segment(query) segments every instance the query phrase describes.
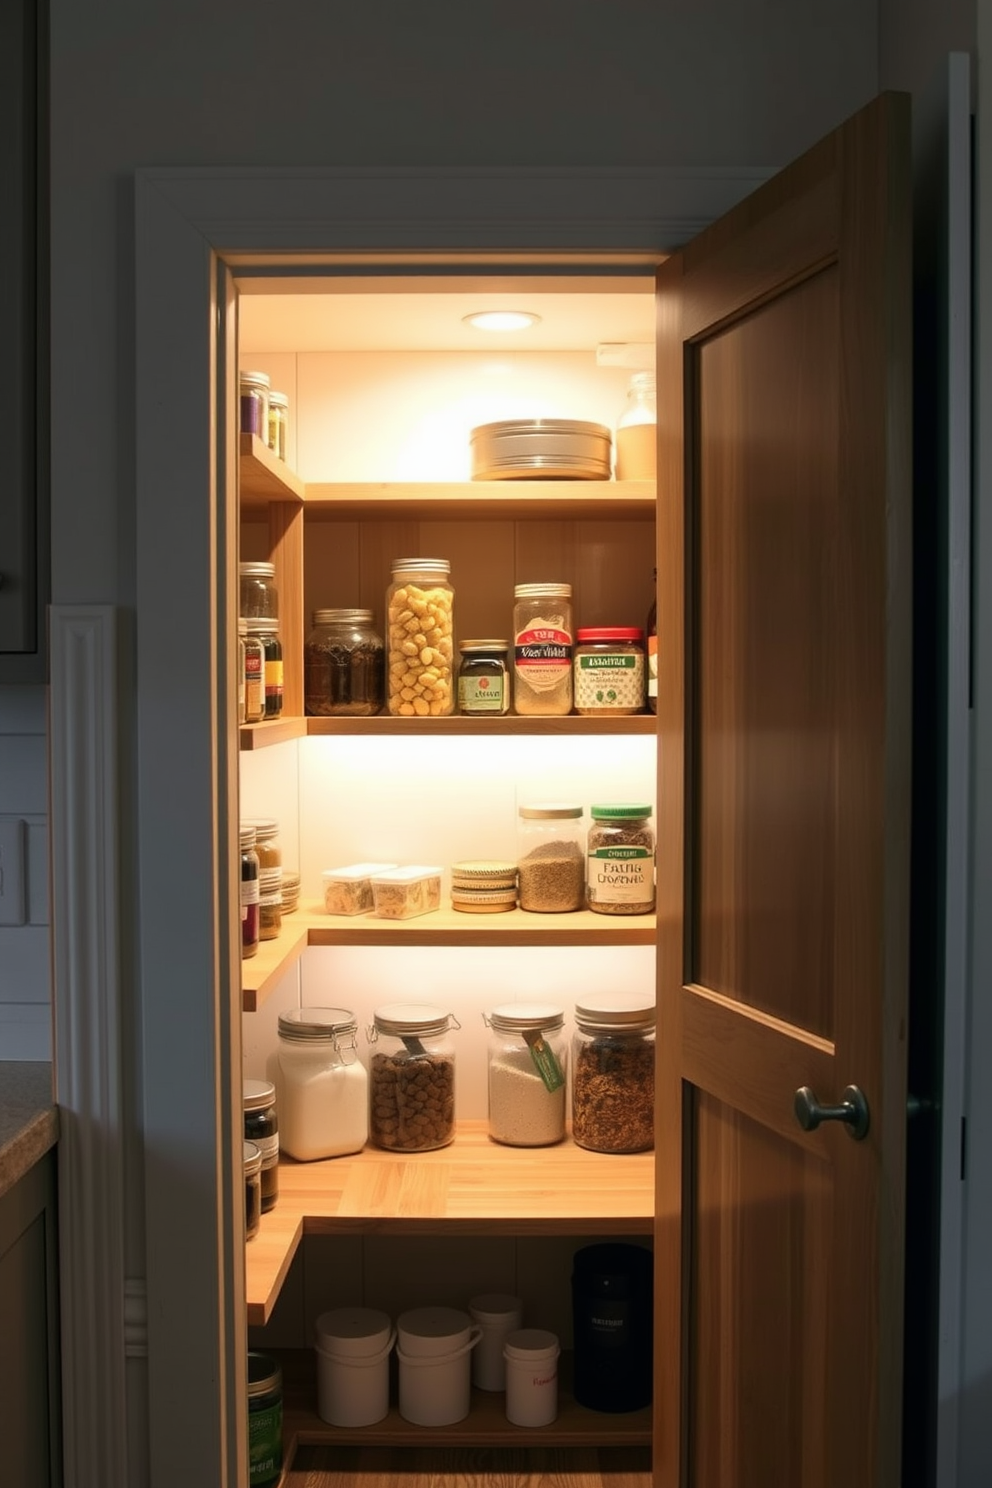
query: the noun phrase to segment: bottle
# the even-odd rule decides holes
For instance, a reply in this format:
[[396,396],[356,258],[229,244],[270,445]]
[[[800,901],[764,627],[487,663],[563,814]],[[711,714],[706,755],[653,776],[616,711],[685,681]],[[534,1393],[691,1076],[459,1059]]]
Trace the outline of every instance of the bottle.
[[260,1185],[261,1211],[266,1212],[274,1208],[278,1195],[278,1175],[279,1143],[275,1088],[269,1081],[246,1079],[243,1084],[243,1102],[244,1140],[255,1144],[261,1154]]
[[449,579],[450,567],[448,560],[432,558],[405,558],[392,561],[392,581],[386,596],[388,659],[387,711],[393,716],[447,716],[455,710],[455,692],[453,676],[453,589]]
[[657,422],[654,372],[642,371],[633,374],[628,387],[625,404],[618,418],[615,443],[616,447],[615,476],[616,480],[654,480],[656,476],[656,456]]
[[278,718],[282,712],[284,689],[283,683],[284,671],[282,645],[278,632],[279,620],[268,618],[248,618],[248,637],[253,637],[260,643],[263,652],[264,694],[264,720]]
[[[650,712],[657,714],[658,670],[657,601],[656,591],[648,613],[646,624],[647,676],[647,705]],[[657,581],[657,567],[652,570],[656,587]]]
[[529,583],[515,586],[513,686],[514,707],[517,714],[528,716],[565,716],[572,710],[572,647],[573,643],[571,585],[566,583]]
[[259,862],[255,847],[255,828],[242,825],[240,831],[241,870],[240,875],[240,900],[242,935],[242,958],[249,958],[257,953],[259,941]]

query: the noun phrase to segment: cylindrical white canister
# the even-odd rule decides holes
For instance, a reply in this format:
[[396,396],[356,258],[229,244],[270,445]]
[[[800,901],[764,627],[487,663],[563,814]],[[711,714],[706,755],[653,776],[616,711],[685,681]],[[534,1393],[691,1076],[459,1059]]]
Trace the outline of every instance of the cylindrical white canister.
[[331,1310],[319,1315],[315,1324],[318,1384],[318,1412],[322,1420],[339,1427],[359,1427],[374,1424],[386,1416],[389,1405],[389,1380],[388,1357],[397,1335],[386,1312],[355,1306]]
[[506,1418],[514,1425],[532,1427],[548,1425],[556,1419],[557,1407],[559,1341],[554,1333],[540,1329],[520,1329],[508,1335],[504,1345],[504,1355],[506,1366]]
[[469,1314],[482,1330],[479,1342],[473,1352],[471,1368],[472,1382],[477,1388],[488,1391],[501,1391],[505,1389],[506,1370],[503,1351],[506,1335],[522,1327],[522,1303],[520,1298],[509,1294],[491,1293],[477,1295],[469,1300]]
[[399,1361],[399,1411],[401,1416],[412,1423],[429,1426],[448,1425],[464,1419],[470,1409],[470,1355],[483,1331],[464,1311],[442,1306],[427,1306],[402,1313],[397,1320],[397,1357]]

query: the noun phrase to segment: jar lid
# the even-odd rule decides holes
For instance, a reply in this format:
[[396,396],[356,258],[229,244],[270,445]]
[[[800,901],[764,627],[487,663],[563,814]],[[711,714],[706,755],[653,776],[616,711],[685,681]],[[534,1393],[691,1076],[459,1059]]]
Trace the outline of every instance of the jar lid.
[[276,1360],[263,1352],[249,1351],[247,1356],[248,1370],[248,1398],[268,1393],[273,1390],[280,1390],[282,1381],[282,1369]]
[[246,370],[239,372],[239,381],[241,386],[250,387],[256,387],[268,389],[270,385],[270,376],[260,371],[252,371]]
[[238,635],[243,636],[247,635],[247,621],[244,617],[239,617],[238,622]]
[[373,613],[372,609],[354,608],[323,608],[312,611],[312,622],[314,626],[354,623],[368,625],[373,622]]
[[471,652],[495,652],[506,653],[509,648],[509,642],[504,638],[493,638],[491,639],[472,639],[459,642],[459,648],[462,653]]
[[631,641],[643,641],[644,634],[643,629],[636,627],[590,627],[586,628],[577,628],[576,637],[579,643],[604,640]]
[[584,1030],[591,1028],[596,1030],[637,1032],[654,1028],[656,1020],[656,1009],[654,999],[648,995],[616,993],[587,994],[581,1003],[575,1004],[575,1017],[577,1025]]
[[348,1009],[335,1007],[306,1007],[293,1009],[278,1015],[278,1034],[285,1039],[304,1042],[313,1041],[332,1041],[341,1035],[354,1034],[357,1030],[357,1021],[354,1013]]
[[275,1101],[275,1087],[271,1082],[260,1080],[244,1080],[243,1085],[243,1106],[245,1111],[261,1109],[266,1107]]
[[381,1353],[390,1339],[392,1328],[390,1316],[382,1310],[353,1306],[328,1310],[318,1316],[314,1325],[316,1347],[332,1353],[337,1357],[360,1358]]
[[551,1004],[537,1003],[511,1003],[492,1008],[489,1018],[490,1025],[495,1030],[501,1032],[520,1032],[532,1030],[552,1029],[562,1027],[564,1020],[564,1013],[562,1009]]
[[433,575],[445,577],[450,574],[450,563],[447,559],[429,558],[399,558],[393,560],[391,565],[393,574],[414,570],[423,571]]
[[445,1354],[468,1342],[472,1323],[470,1316],[459,1309],[443,1306],[426,1306],[402,1312],[397,1319],[397,1330],[401,1346],[407,1354],[426,1355],[438,1355]]
[[438,1035],[447,1031],[452,1025],[452,1015],[439,1007],[427,1004],[404,1004],[396,1003],[382,1006],[374,1010],[374,1026],[379,1033],[392,1034],[401,1037],[405,1035]]
[[517,864],[508,860],[462,860],[451,865],[452,881],[460,880],[465,887],[476,884],[480,887],[491,885],[494,880],[515,879],[517,872]]
[[255,847],[256,838],[255,827],[244,824],[240,824],[239,831],[240,846],[242,850]]
[[279,619],[260,617],[248,617],[247,624],[249,633],[277,635],[279,628]]
[[505,1320],[522,1312],[522,1299],[514,1294],[489,1293],[475,1295],[470,1299],[468,1305],[471,1316],[480,1323],[492,1320]]
[[594,820],[620,820],[643,819],[651,816],[653,812],[651,804],[633,803],[623,804],[591,805],[591,815]]
[[280,391],[272,390],[269,395],[269,401],[270,407],[284,408],[288,408],[289,399],[287,394]]
[[583,808],[579,805],[549,803],[520,806],[517,811],[520,817],[526,819],[572,819],[581,818],[583,814]]
[[278,834],[278,821],[273,818],[244,818],[241,825],[255,829],[256,840],[261,841],[269,840]]
[[245,1178],[260,1172],[262,1162],[262,1152],[258,1145],[251,1141],[243,1141],[243,1161]]
[[535,1362],[556,1358],[560,1352],[558,1336],[551,1331],[534,1328],[524,1328],[511,1331],[504,1339],[503,1351],[505,1359]]
[[572,593],[572,586],[568,583],[529,583],[516,585],[513,593],[517,599],[551,597],[570,598]]
[[274,579],[275,573],[275,564],[270,561],[252,561],[239,563],[239,576],[244,577],[252,577]]

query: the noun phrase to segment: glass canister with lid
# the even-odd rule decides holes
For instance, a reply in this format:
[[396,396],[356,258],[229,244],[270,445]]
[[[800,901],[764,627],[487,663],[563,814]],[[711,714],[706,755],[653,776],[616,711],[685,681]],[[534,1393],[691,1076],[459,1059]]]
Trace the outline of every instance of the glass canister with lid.
[[635,915],[653,912],[655,905],[655,835],[650,823],[653,808],[645,803],[615,804],[594,804],[591,808],[592,821],[588,835],[587,903],[589,910],[612,915]]
[[374,627],[372,610],[358,608],[326,608],[313,611],[312,628],[304,647],[304,693],[306,714],[313,716],[372,716],[381,711],[385,701],[385,650],[383,640]]
[[370,1058],[370,1137],[374,1144],[385,1149],[407,1152],[427,1151],[448,1145],[454,1137],[455,1051],[450,1032],[460,1026],[452,1013],[431,1004],[401,1003],[377,1007],[368,1036],[373,1051]]
[[264,561],[253,561],[239,563],[239,614],[242,619],[278,619],[278,594],[275,583],[275,563]]
[[567,912],[582,909],[585,903],[586,848],[582,806],[569,803],[537,803],[518,806],[518,901],[520,909],[541,913]]
[[513,1146],[547,1146],[564,1140],[566,1128],[567,1041],[563,1031],[564,1011],[550,1003],[518,1003],[495,1006],[486,1020],[489,1030],[487,1057],[489,1132],[494,1141]]
[[455,708],[453,598],[449,561],[436,558],[403,558],[392,560],[392,580],[386,596],[388,659],[387,708],[391,715],[412,717],[445,716],[451,714]]
[[572,676],[573,642],[571,585],[566,583],[528,583],[515,586],[514,616],[513,701],[516,714],[531,716],[563,716],[571,713],[573,697]]
[[579,1146],[598,1152],[623,1153],[650,1150],[654,1144],[655,1002],[651,995],[605,993],[585,995],[574,1007],[575,1025],[572,1042],[572,1137]]
[[267,441],[268,427],[268,408],[269,392],[271,381],[269,375],[262,372],[245,370],[239,373],[239,422],[240,432],[255,435],[264,443]]
[[460,665],[458,676],[458,698],[459,712],[464,715],[501,716],[509,712],[509,676],[507,666],[508,643],[506,639],[466,639],[459,643]]
[[368,1077],[357,1051],[357,1021],[352,1011],[337,1007],[302,1007],[278,1015],[278,1098],[281,1149],[296,1160],[309,1161],[359,1152],[368,1138]]

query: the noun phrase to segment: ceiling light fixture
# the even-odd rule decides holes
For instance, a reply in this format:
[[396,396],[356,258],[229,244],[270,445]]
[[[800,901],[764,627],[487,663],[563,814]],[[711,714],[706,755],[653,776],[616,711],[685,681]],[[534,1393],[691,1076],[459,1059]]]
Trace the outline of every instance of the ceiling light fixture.
[[509,311],[490,311],[488,312],[479,312],[463,317],[463,322],[477,329],[501,332],[527,329],[540,322],[540,316],[529,312]]

